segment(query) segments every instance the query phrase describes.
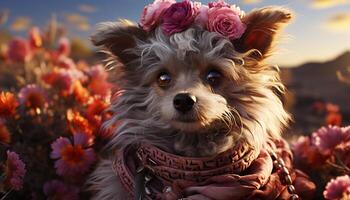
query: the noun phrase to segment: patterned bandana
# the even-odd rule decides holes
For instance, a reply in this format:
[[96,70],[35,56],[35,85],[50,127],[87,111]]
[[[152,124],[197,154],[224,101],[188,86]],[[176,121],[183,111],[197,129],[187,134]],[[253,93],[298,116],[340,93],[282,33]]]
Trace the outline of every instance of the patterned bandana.
[[155,199],[174,200],[185,198],[196,200],[205,199],[213,200],[268,199],[288,199],[292,196],[287,192],[288,188],[284,182],[279,170],[274,170],[273,161],[268,152],[276,152],[279,158],[283,160],[289,170],[297,194],[304,199],[311,199],[315,187],[313,183],[309,181],[307,176],[300,171],[292,169],[291,157],[291,153],[288,146],[285,141],[269,141],[265,149],[261,150],[260,154],[256,156],[256,152],[245,143],[239,143],[233,148],[214,157],[205,157],[195,158],[178,156],[164,151],[150,144],[141,144],[128,147],[118,153],[113,167],[120,179],[122,184],[131,197],[135,196],[136,189],[135,176],[142,170],[145,177],[145,199]]

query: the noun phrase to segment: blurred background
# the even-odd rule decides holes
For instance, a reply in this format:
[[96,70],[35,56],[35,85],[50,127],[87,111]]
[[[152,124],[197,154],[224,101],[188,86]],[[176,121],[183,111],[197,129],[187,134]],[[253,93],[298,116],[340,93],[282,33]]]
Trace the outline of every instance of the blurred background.
[[[98,0],[93,1],[63,0],[56,1],[44,0],[0,0],[0,199],[42,199],[46,197],[54,199],[87,199],[89,195],[81,191],[86,177],[94,166],[98,153],[110,136],[109,130],[100,131],[101,124],[111,116],[103,111],[108,105],[111,97],[111,88],[99,56],[89,41],[89,37],[95,30],[99,22],[114,21],[121,17],[138,22],[143,7],[154,1],[128,0]],[[246,12],[258,7],[276,5],[288,8],[294,11],[295,19],[285,30],[274,56],[268,62],[280,66],[282,79],[288,89],[284,102],[285,106],[293,115],[294,121],[284,135],[292,143],[301,135],[309,135],[321,127],[328,125],[346,126],[350,124],[350,0],[225,0],[229,3],[238,5]],[[66,155],[52,156],[52,152],[57,151],[55,144],[64,140],[69,148]],[[319,180],[320,176],[315,174],[319,186],[318,197],[322,197],[322,192],[326,183],[330,179]],[[76,134],[83,134],[87,140],[83,147],[75,145]],[[310,146],[309,139],[301,136],[297,148]],[[19,178],[16,185],[9,182],[9,177],[14,174]],[[10,165],[9,159],[18,160],[17,164]],[[55,165],[60,162],[65,171]],[[317,154],[314,158],[326,160]],[[350,174],[350,158],[347,166]],[[21,158],[25,164],[19,165]],[[350,152],[350,143],[346,152]],[[324,166],[310,162],[315,166]],[[334,177],[332,172],[328,177]],[[205,4],[210,1],[202,0]]]

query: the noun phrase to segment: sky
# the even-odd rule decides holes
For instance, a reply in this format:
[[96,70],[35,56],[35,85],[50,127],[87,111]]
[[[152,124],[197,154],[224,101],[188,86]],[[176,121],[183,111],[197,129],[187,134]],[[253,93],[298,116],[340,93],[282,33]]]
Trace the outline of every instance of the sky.
[[[269,62],[288,67],[296,66],[303,63],[312,61],[321,62],[331,59],[350,49],[350,0],[226,0],[226,2],[240,6],[246,13],[255,8],[272,5],[282,6],[291,9],[295,14],[295,18],[291,24],[286,28],[277,49],[276,54]],[[93,33],[96,28],[97,23],[105,21],[114,21],[120,18],[126,18],[137,22],[144,6],[154,1],[152,0],[87,0],[83,1],[75,0],[0,0],[0,18],[3,16],[8,16],[6,21],[2,17],[3,23],[0,21],[0,28],[10,29],[14,35],[25,35],[26,30],[33,25],[41,27],[45,27],[53,13],[61,23],[68,27],[70,37],[79,37],[87,40],[89,35]],[[208,0],[202,0],[201,3],[208,3]]]

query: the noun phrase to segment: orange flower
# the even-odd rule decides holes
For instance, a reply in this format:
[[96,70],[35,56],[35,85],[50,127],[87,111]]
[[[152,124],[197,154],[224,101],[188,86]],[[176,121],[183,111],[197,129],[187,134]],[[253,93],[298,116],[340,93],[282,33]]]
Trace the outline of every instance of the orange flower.
[[89,121],[85,118],[77,111],[73,111],[69,109],[67,112],[67,118],[69,125],[70,128],[73,133],[84,133],[90,136],[92,135],[93,131],[93,129],[89,123]]
[[87,111],[86,111],[88,116],[97,115],[101,115],[104,110],[108,107],[108,103],[104,101],[100,98],[94,98],[90,103],[88,106]]
[[16,114],[16,109],[18,106],[19,105],[15,97],[12,93],[8,92],[1,92],[0,95],[0,117],[10,117]]
[[11,136],[7,128],[4,123],[4,121],[3,123],[0,119],[0,144],[2,143],[6,144],[10,143],[11,139]]
[[333,113],[329,113],[326,117],[325,121],[326,125],[330,125],[339,126],[342,124],[342,115],[339,113],[335,113],[331,112]]
[[39,48],[41,47],[43,43],[42,38],[40,31],[38,27],[33,27],[29,32],[29,41],[31,48],[36,49],[34,48]]
[[96,98],[96,96],[89,104],[86,111],[87,118],[91,124],[92,124],[96,127],[99,127],[101,124],[103,120],[103,118],[106,118],[107,113],[103,113],[104,110],[108,107],[108,103],[107,103],[100,98]]
[[73,86],[73,93],[77,102],[82,103],[86,103],[89,99],[90,95],[88,90],[84,87],[82,85],[80,81],[76,81]]
[[340,110],[338,105],[330,103],[328,103],[327,102],[326,107],[327,112],[332,113],[338,113],[339,111]]

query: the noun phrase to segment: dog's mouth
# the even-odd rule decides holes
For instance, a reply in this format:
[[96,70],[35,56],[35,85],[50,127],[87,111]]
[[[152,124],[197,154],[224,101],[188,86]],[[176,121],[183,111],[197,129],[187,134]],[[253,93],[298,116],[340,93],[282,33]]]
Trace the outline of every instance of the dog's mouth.
[[228,127],[226,123],[225,123],[221,120],[210,120],[212,121],[206,120],[207,121],[188,117],[182,117],[184,118],[179,118],[171,121],[170,123],[174,128],[178,129],[183,132],[190,133],[200,133],[207,134],[208,132],[213,133],[225,133],[230,131],[228,130],[232,127]]

